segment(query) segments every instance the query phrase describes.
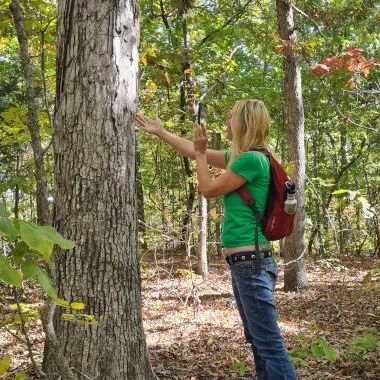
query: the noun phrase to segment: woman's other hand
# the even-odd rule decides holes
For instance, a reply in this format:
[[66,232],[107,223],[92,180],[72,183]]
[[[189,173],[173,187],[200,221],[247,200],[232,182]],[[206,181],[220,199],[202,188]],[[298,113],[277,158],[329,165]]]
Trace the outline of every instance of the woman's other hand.
[[207,145],[207,134],[205,125],[203,123],[199,124],[196,121],[194,131],[194,148],[195,154],[202,154],[206,153]]
[[150,119],[145,116],[141,114],[136,114],[134,118],[134,119],[139,127],[145,131],[149,133],[154,135],[159,136],[160,134],[164,129],[163,125],[160,119],[157,117],[153,120],[154,119]]

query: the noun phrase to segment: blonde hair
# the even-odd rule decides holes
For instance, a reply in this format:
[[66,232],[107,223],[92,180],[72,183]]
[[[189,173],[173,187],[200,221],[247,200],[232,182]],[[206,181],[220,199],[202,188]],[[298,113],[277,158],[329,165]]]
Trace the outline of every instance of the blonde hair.
[[261,100],[253,99],[244,99],[236,101],[231,112],[231,127],[233,131],[233,134],[231,150],[232,152],[231,157],[227,166],[228,168],[242,153],[256,149],[266,149],[268,140],[270,124],[270,115],[265,105]]

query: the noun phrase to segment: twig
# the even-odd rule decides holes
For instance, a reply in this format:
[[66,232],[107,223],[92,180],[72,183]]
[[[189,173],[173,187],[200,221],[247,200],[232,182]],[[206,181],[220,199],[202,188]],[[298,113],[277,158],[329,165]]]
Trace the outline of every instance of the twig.
[[18,340],[25,344],[26,346],[27,344],[27,342],[16,334],[11,331],[7,326],[2,326],[3,329]]
[[211,32],[203,38],[197,47],[201,47],[205,42],[213,36],[218,33],[225,28],[242,17],[245,11],[254,0],[248,0],[242,7],[241,9],[232,16],[220,27]]
[[293,4],[292,5],[293,9],[300,14],[312,22],[316,27],[319,33],[323,36],[324,36],[323,32],[321,31],[319,26],[316,21],[315,21],[309,16],[304,12]]

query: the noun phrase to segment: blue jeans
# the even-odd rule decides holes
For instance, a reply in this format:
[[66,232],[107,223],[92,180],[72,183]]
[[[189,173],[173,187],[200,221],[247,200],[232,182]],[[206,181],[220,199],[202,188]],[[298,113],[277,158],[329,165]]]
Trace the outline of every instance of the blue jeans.
[[275,302],[273,294],[278,273],[278,269],[277,264],[273,256],[261,259],[261,273],[257,275],[255,267],[255,261],[243,261],[230,264],[233,291],[236,300],[239,313],[243,323],[245,339],[251,344],[256,368],[257,380],[296,380],[296,374],[285,347],[277,321],[277,316]]

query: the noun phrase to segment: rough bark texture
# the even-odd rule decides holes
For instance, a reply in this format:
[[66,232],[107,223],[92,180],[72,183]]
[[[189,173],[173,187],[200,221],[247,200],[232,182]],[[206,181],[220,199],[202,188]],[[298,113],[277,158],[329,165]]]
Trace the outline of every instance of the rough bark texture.
[[294,227],[294,231],[292,235],[286,238],[284,246],[285,269],[284,276],[284,290],[291,290],[301,289],[307,287],[307,279],[305,271],[304,258],[305,253],[304,232],[304,220],[305,216],[304,201],[305,163],[304,130],[304,115],[302,93],[301,74],[298,55],[293,51],[291,43],[296,42],[296,37],[292,5],[291,1],[285,0],[276,0],[279,33],[282,40],[289,41],[289,44],[284,43],[284,68],[285,80],[284,84],[285,100],[285,116],[287,132],[287,137],[289,153],[289,158],[294,167],[292,177],[296,184],[297,188],[297,197],[298,207]]
[[135,0],[105,2],[97,0],[60,0],[58,7],[58,44],[54,150],[55,154],[55,197],[54,224],[62,235],[77,242],[75,248],[69,251],[56,249],[53,260],[53,273],[58,295],[68,301],[77,301],[85,303],[85,310],[80,312],[96,316],[98,325],[66,321],[59,315],[70,310],[58,307],[53,312],[52,334],[45,353],[43,367],[49,379],[119,379],[138,380],[154,379],[149,360],[142,323],[139,257],[137,249],[137,213],[135,167],[135,132],[132,126],[132,115],[137,109],[137,85],[139,26],[138,6]]
[[26,90],[26,98],[28,113],[28,127],[31,137],[31,144],[33,151],[35,167],[36,189],[37,219],[37,223],[41,225],[46,225],[51,223],[51,215],[48,204],[48,195],[47,182],[43,163],[44,152],[41,145],[41,140],[39,132],[40,128],[37,115],[37,107],[32,66],[28,49],[28,43],[25,31],[23,13],[18,1],[14,0],[8,5],[13,17],[20,49],[20,55]]
[[145,225],[144,200],[144,196],[141,176],[139,168],[140,164],[140,153],[138,145],[136,139],[136,174],[135,172],[136,178],[137,197],[138,217],[138,223],[139,229],[138,229],[141,233],[143,241],[140,246],[144,249],[147,249],[147,244],[145,234],[146,230]]

